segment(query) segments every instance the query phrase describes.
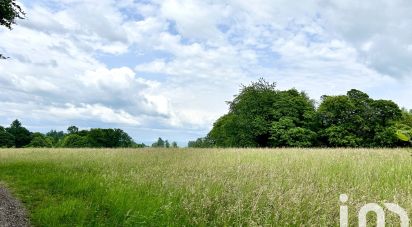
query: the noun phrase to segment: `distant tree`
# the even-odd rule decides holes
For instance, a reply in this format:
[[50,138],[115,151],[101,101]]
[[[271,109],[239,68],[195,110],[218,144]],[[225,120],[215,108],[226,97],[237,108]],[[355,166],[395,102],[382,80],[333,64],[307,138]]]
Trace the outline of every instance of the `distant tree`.
[[33,138],[31,141],[26,147],[34,147],[38,148],[47,147],[49,148],[53,146],[53,143],[51,138],[49,137],[47,137],[40,133],[33,133]]
[[32,138],[31,135],[32,135],[30,131],[23,127],[22,128],[22,124],[17,120],[16,120],[12,122],[9,128],[6,128],[6,131],[12,135],[13,135],[14,139],[14,143],[16,148],[20,148],[25,146],[29,144]]
[[13,135],[7,132],[5,128],[1,126],[0,127],[0,147],[4,147],[6,148],[15,146],[15,139]]
[[66,134],[62,131],[61,131],[52,130],[47,133],[46,134],[47,137],[50,138],[54,147],[57,147],[59,144],[63,139],[65,135]]
[[[76,141],[82,138],[80,143],[85,146],[89,147],[98,148],[109,148],[128,147],[132,147],[136,145],[133,140],[127,133],[120,129],[110,129],[95,128],[88,130],[81,130],[80,132],[76,126],[70,126],[68,129],[69,134],[65,136],[65,140],[70,135],[77,135],[80,137],[70,137],[70,144],[72,144],[71,139]],[[62,145],[67,147],[67,141]]]
[[91,147],[99,148],[102,147],[113,147],[113,144],[116,142],[114,141],[109,141],[109,136],[106,134],[109,134],[102,129],[98,128],[93,128],[95,129],[90,129],[90,130],[87,135],[87,138]]
[[73,148],[81,148],[90,147],[90,144],[87,137],[78,135],[76,134],[70,134],[64,137],[62,144],[62,147]]
[[171,145],[173,149],[174,148],[178,148],[178,146],[177,142],[173,141]]
[[170,144],[168,140],[165,141],[165,146],[166,148],[170,148]]
[[74,126],[69,126],[67,130],[68,134],[75,134],[79,132],[79,131],[78,127]]
[[136,148],[143,148],[147,147],[144,143],[138,144],[140,143],[135,143],[134,140],[131,147]]
[[132,146],[134,143],[133,139],[125,132],[123,130],[119,129],[115,129],[114,131],[115,135],[115,139],[117,140],[116,147],[132,147]]
[[[25,14],[22,9],[15,1],[16,0],[1,0],[0,3],[0,26],[4,26],[10,29],[12,28],[12,24],[15,24],[16,19],[23,19]],[[0,59],[5,59],[6,57],[1,54],[0,55]]]
[[203,138],[198,138],[197,140],[193,141],[189,141],[188,143],[188,147],[191,148],[208,148],[216,146],[214,141],[212,141],[209,137],[205,137]]
[[157,141],[156,142],[152,144],[152,147],[158,148],[162,148],[165,147],[165,141],[161,138],[159,137]]

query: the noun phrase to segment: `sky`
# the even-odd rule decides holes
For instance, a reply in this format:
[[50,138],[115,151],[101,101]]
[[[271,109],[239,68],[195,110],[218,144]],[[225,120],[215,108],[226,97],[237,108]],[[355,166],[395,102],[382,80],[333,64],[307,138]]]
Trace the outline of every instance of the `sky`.
[[19,0],[26,14],[26,19],[18,21],[12,31],[0,27],[0,53],[11,58],[0,62],[0,125],[6,126],[16,118],[32,131],[46,132],[51,129],[64,130],[72,124],[84,129],[99,127],[104,128],[120,128],[126,131],[138,142],[150,143],[161,137],[184,145],[189,140],[206,135],[217,118],[228,111],[227,103],[239,90],[241,84],[247,84],[262,77],[271,82],[276,82],[279,90],[294,88],[307,92],[312,99],[319,101],[321,95],[340,95],[353,88],[366,92],[374,99],[390,99],[402,106],[412,110],[412,19],[412,1],[390,0],[334,0],[292,1],[286,0],[86,0]]

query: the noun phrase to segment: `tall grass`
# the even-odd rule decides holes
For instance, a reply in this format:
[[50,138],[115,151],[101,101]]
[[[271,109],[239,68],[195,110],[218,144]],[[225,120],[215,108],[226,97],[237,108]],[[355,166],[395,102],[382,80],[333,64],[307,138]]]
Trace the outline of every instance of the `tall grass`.
[[[0,180],[15,192],[18,197],[25,203],[30,213],[32,223],[36,226],[200,226],[230,225],[323,226],[339,226],[339,195],[345,193],[349,195],[349,217],[352,225],[357,224],[357,213],[360,207],[369,202],[394,202],[412,212],[412,158],[407,150],[395,149],[245,149],[142,149],[138,150],[128,149],[2,149],[0,153]],[[399,223],[395,216],[387,214],[387,224],[395,224]]]

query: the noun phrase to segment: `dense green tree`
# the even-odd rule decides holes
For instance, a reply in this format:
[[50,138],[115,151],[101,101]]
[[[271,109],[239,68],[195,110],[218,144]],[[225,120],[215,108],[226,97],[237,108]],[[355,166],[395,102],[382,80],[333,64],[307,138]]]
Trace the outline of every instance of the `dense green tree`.
[[397,130],[396,126],[392,126],[388,127],[381,127],[377,129],[376,129],[374,138],[372,147],[388,147],[403,146],[402,142],[401,144],[396,134]]
[[172,148],[178,148],[178,146],[177,142],[173,141],[171,145]]
[[283,117],[278,121],[273,123],[271,130],[271,145],[277,147],[309,147],[314,145],[317,135],[316,133],[306,128],[297,127],[294,121],[293,117]]
[[165,141],[161,138],[159,137],[157,141],[151,145],[153,146],[151,147],[160,148],[164,148],[165,146]]
[[[242,86],[239,94],[235,97],[233,101],[229,102],[228,101],[230,118],[229,125],[230,129],[224,127],[222,136],[227,136],[233,138],[227,138],[229,146],[252,147],[263,147],[268,146],[269,142],[270,132],[269,132],[271,124],[274,118],[273,106],[278,96],[277,97],[276,83],[270,83],[261,78],[258,82],[254,82],[248,86]],[[237,130],[235,132],[231,129]]]
[[123,130],[119,129],[115,129],[114,131],[116,142],[117,140],[116,147],[131,147],[134,143],[133,139],[125,132]]
[[88,132],[87,137],[91,147],[105,147],[109,148],[122,147],[131,147],[133,143],[133,141],[131,137],[121,129],[102,129],[98,128],[96,129],[92,129]]
[[6,131],[12,135],[13,135],[14,139],[14,143],[16,148],[20,148],[25,146],[29,144],[32,138],[32,135],[30,131],[23,127],[20,121],[16,120],[12,122],[9,128],[6,128]]
[[133,141],[132,145],[131,146],[131,147],[136,148],[146,148],[147,147],[144,143],[140,143],[140,144]]
[[0,147],[6,147],[6,148],[15,146],[15,139],[13,135],[7,132],[5,128],[1,126],[0,127]]
[[[216,121],[213,126],[207,137],[215,146],[222,147],[266,147],[278,144],[287,145],[285,141],[274,141],[280,139],[276,130],[276,124],[282,117],[288,117],[292,122],[295,127],[299,127],[303,130],[293,130],[289,133],[296,133],[304,131],[309,133],[311,138],[314,134],[312,130],[315,126],[315,119],[316,117],[314,103],[305,93],[292,89],[285,91],[276,90],[276,83],[269,83],[262,79],[257,82],[255,82],[248,86],[242,86],[240,92],[229,104],[230,108],[229,113],[223,116]],[[303,143],[299,143],[299,137],[290,135],[295,141],[288,141],[295,146],[312,145],[312,142],[308,142],[307,138],[301,137]]]
[[412,110],[409,110],[409,111],[405,109],[402,109],[402,116],[400,120],[397,122],[400,124],[408,126],[412,128]]
[[40,133],[33,133],[32,139],[31,142],[25,147],[33,147],[38,148],[45,147],[49,148],[53,146],[53,142],[51,137],[47,137],[44,135]]
[[78,135],[79,134],[68,134],[63,140],[62,145],[63,147],[72,148],[81,148],[90,147],[90,144],[87,137]]
[[346,95],[336,96],[324,96],[318,109],[317,114],[321,130],[321,143],[327,146],[362,147],[385,146],[393,147],[396,143],[396,137],[388,135],[395,130],[391,128],[402,115],[400,108],[394,102],[386,100],[372,100],[367,94],[352,88]]
[[213,125],[213,128],[205,138],[200,138],[195,141],[191,141],[191,145],[194,147],[204,147],[209,145],[211,146],[215,145],[219,147],[253,147],[257,145],[253,140],[253,135],[244,132],[244,127],[238,123],[239,117],[232,113],[229,113],[219,118]]
[[75,134],[79,132],[79,128],[75,126],[69,126],[67,130],[68,134]]
[[322,96],[321,102],[317,110],[314,103],[305,93],[292,89],[284,91],[276,90],[275,83],[269,83],[261,79],[248,86],[242,86],[241,90],[229,104],[229,112],[221,117],[213,124],[213,128],[206,137],[188,143],[189,147],[203,147],[207,146],[228,147],[268,147],[272,146],[279,147],[295,146],[299,147],[318,146],[347,147],[384,147],[405,146],[404,142],[400,141],[396,134],[400,132],[408,136],[412,125],[412,114],[406,110],[401,111],[396,103],[389,100],[373,100],[364,92],[354,89],[348,91],[346,95],[332,96]]
[[59,144],[63,139],[65,135],[66,134],[62,131],[61,131],[52,130],[47,133],[46,134],[47,137],[51,138],[53,146],[55,147],[59,146]]
[[203,137],[205,138],[198,138],[197,140],[193,141],[189,141],[188,143],[188,147],[191,148],[208,148],[213,147],[215,146],[213,141],[208,137]]

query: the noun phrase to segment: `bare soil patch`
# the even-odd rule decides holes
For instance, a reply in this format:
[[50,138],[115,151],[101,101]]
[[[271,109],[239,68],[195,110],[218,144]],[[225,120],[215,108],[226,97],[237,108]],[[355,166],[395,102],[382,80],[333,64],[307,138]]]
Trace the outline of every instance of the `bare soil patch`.
[[19,201],[11,195],[11,194],[4,186],[0,185],[0,227],[23,227],[30,226],[26,211],[22,205],[20,201]]

